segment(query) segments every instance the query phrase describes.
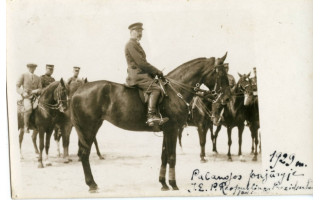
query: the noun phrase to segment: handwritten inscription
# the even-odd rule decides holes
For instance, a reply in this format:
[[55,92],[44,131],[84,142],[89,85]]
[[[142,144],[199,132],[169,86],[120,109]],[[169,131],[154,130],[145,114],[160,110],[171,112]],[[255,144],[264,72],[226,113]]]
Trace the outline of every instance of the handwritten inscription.
[[[313,190],[313,183],[311,177],[310,179],[300,172],[302,167],[307,167],[308,165],[301,161],[297,160],[295,154],[291,154],[274,151],[270,156],[270,162],[269,169],[265,169],[262,173],[251,170],[246,174],[242,174],[228,173],[224,175],[216,175],[211,172],[198,169],[193,170],[190,178],[191,184],[190,188],[186,190],[190,193],[197,192],[205,193],[203,192],[212,192],[219,191],[224,195],[244,195],[264,193],[265,194],[272,191],[288,191],[309,190]],[[279,166],[284,166],[284,170],[279,170]]]

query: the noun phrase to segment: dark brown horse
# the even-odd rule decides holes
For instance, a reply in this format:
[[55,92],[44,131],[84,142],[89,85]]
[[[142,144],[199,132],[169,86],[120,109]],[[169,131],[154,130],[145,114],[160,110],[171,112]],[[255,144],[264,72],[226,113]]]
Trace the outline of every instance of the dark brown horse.
[[[62,136],[63,150],[63,155],[64,163],[67,163],[73,160],[69,158],[69,146],[70,136],[73,125],[70,118],[71,116],[70,108],[68,107],[66,111],[62,113],[58,113],[57,117],[56,124],[60,131],[55,131],[54,138],[57,144],[58,157],[59,155],[60,157],[60,145],[59,141]],[[67,84],[67,86],[69,90],[69,95],[70,99],[71,99],[73,95],[80,86],[88,82],[86,78],[83,80],[79,80],[81,81],[71,83],[71,79]],[[96,152],[100,159],[104,159],[104,158],[101,154],[96,140],[95,138],[94,143],[96,147]]]
[[221,128],[221,125],[223,125],[227,128],[228,138],[228,161],[232,161],[230,149],[232,144],[232,140],[231,135],[233,127],[238,127],[238,139],[239,147],[238,154],[243,161],[241,148],[242,144],[242,135],[244,128],[244,123],[246,119],[246,108],[244,104],[247,100],[244,93],[245,87],[247,85],[248,77],[251,75],[240,75],[239,73],[240,78],[236,85],[232,90],[232,94],[229,102],[224,106],[219,99],[214,103],[212,105],[213,120],[213,124],[217,126],[215,133],[215,135],[211,135],[213,146],[213,152],[217,152],[216,146],[218,134]]
[[[30,117],[30,127],[33,131],[33,139],[34,145],[37,154],[36,137],[39,132],[40,144],[40,153],[38,161],[38,167],[43,168],[42,158],[42,154],[44,147],[44,135],[46,134],[45,148],[46,152],[46,165],[51,165],[48,155],[49,151],[50,144],[50,140],[54,127],[56,117],[59,112],[64,112],[67,108],[68,92],[67,88],[64,83],[63,78],[59,81],[53,82],[47,87],[43,90],[39,98],[39,102],[37,107],[32,113]],[[20,151],[24,132],[21,130],[23,126],[23,121],[20,117],[24,114],[19,112],[18,117],[18,128],[20,128],[19,143],[20,141]]]
[[[71,118],[79,137],[79,150],[78,154],[81,159],[85,177],[85,181],[91,191],[97,191],[97,186],[92,175],[89,158],[91,146],[102,123],[106,120],[119,127],[126,130],[137,131],[153,131],[153,127],[147,127],[146,120],[147,109],[145,104],[140,100],[138,89],[125,87],[124,85],[107,81],[94,81],[86,84],[80,87],[75,93],[71,101]],[[215,58],[200,58],[188,62],[178,67],[167,75],[165,79],[169,81],[165,86],[168,97],[164,98],[159,107],[160,111],[164,116],[169,117],[169,121],[162,125],[163,137],[162,153],[161,158],[162,164],[161,164],[159,180],[162,185],[162,190],[168,190],[169,188],[165,179],[167,165],[169,165],[169,183],[174,190],[178,190],[175,175],[176,153],[176,145],[178,133],[187,120],[189,108],[189,103],[195,95],[192,89],[197,83],[206,85],[208,87],[212,87],[217,77],[215,70]],[[222,65],[227,55],[217,61],[217,65]]]
[[[259,112],[258,100],[257,91],[257,87],[256,82],[254,85],[252,79],[246,79],[248,82],[246,86],[244,89],[245,98],[246,100],[244,104],[246,107],[246,119],[248,123],[249,128],[251,132],[252,142],[252,153],[254,154],[253,161],[257,161],[257,157],[258,153],[257,151],[259,142],[258,131],[259,127],[260,129]],[[260,144],[260,153],[261,151],[261,142]]]

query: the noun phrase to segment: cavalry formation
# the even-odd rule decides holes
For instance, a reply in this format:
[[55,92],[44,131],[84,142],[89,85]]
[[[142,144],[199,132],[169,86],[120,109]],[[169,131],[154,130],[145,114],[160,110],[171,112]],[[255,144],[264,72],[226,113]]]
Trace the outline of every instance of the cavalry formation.
[[[252,151],[254,155],[253,160],[257,160],[259,119],[258,104],[258,98],[256,94],[256,80],[249,78],[250,74],[239,75],[241,79],[231,88],[224,65],[227,54],[221,58],[201,58],[195,59],[181,65],[156,81],[162,86],[164,96],[160,103],[158,108],[162,115],[169,118],[168,122],[156,127],[151,127],[146,124],[146,118],[147,106],[139,93],[139,88],[129,87],[125,85],[107,81],[97,81],[89,82],[85,80],[80,81],[76,84],[71,84],[71,79],[66,83],[63,79],[52,83],[42,90],[38,101],[38,105],[33,111],[30,118],[30,129],[34,130],[33,135],[35,149],[37,153],[36,136],[39,132],[40,144],[40,150],[38,167],[43,168],[42,155],[44,147],[46,151],[45,165],[51,165],[48,154],[51,134],[56,127],[56,139],[63,138],[64,158],[68,163],[68,153],[69,138],[73,125],[78,133],[79,141],[78,155],[84,169],[85,181],[91,191],[96,191],[98,187],[93,177],[89,160],[92,143],[96,143],[99,157],[103,159],[97,145],[96,136],[103,121],[106,120],[120,128],[133,131],[163,131],[163,140],[159,180],[162,185],[162,190],[169,190],[165,176],[168,170],[169,184],[174,190],[178,189],[175,174],[177,138],[181,142],[183,130],[186,124],[198,127],[201,150],[201,162],[206,162],[205,155],[206,133],[210,128],[213,147],[213,151],[217,152],[216,146],[218,133],[222,125],[227,127],[229,148],[228,159],[231,160],[230,147],[232,143],[231,138],[231,131],[233,127],[238,127],[239,137],[239,157],[241,154],[242,132],[246,123],[250,128],[253,142]],[[18,112],[20,135],[20,149],[24,130],[23,112]],[[199,88],[203,84],[210,90],[204,90]],[[218,127],[213,134],[213,125]],[[47,140],[44,145],[44,135]]]

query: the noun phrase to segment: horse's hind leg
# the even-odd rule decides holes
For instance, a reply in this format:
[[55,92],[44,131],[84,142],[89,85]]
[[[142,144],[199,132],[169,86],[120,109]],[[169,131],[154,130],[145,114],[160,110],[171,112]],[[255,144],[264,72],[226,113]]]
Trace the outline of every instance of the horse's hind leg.
[[20,155],[20,159],[25,159],[23,158],[22,149],[22,143],[24,135],[24,131],[23,128],[20,128],[19,133],[19,141]]
[[91,192],[95,192],[98,188],[97,184],[95,182],[93,177],[89,160],[90,153],[92,144],[96,136],[97,132],[101,126],[103,121],[101,119],[100,121],[87,123],[88,124],[95,124],[88,127],[88,126],[84,129],[78,127],[75,123],[75,127],[77,131],[79,138],[79,148],[78,155],[81,160],[85,176],[85,181],[86,183],[89,187],[89,191]]
[[39,154],[39,151],[37,145],[37,139],[38,131],[37,130],[33,130],[32,139],[33,144],[34,148],[36,154]]
[[167,184],[166,183],[166,177],[165,179],[166,175],[167,161],[167,155],[166,148],[167,148],[166,146],[165,137],[163,137],[162,151],[161,156],[161,164],[159,177],[159,181],[162,185],[161,191],[165,191],[169,190],[169,188]]
[[94,146],[95,144],[97,154],[100,160],[104,160],[104,157],[101,155],[97,141],[96,137],[94,140]]
[[46,166],[50,166],[53,164],[50,162],[49,155],[50,141],[52,133],[52,129],[50,132],[49,130],[46,134],[46,138],[45,145],[46,155],[45,164]]

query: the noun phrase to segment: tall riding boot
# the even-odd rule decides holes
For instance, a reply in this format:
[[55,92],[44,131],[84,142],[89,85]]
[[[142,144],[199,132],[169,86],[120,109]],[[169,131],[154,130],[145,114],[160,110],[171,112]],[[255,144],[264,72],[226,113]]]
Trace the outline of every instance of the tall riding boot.
[[33,111],[25,111],[24,114],[24,131],[25,133],[29,133],[29,119],[32,112]]
[[161,125],[169,120],[170,119],[166,117],[162,118],[159,118],[156,114],[156,108],[159,96],[160,96],[160,92],[156,91],[157,92],[152,92],[149,97],[148,102],[148,107],[147,124],[150,126],[154,126],[155,124],[156,123],[160,125]]

